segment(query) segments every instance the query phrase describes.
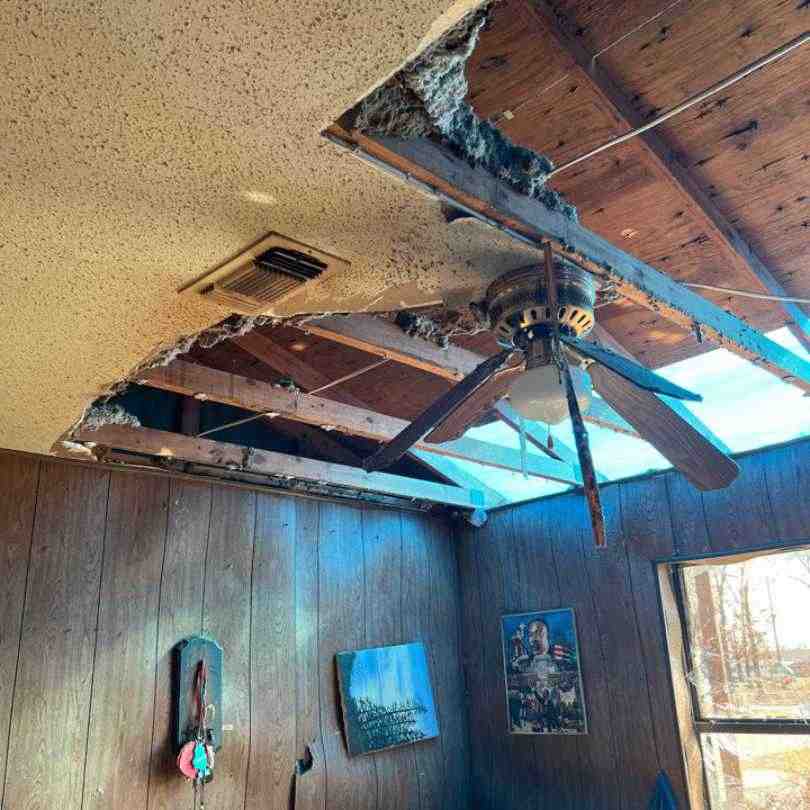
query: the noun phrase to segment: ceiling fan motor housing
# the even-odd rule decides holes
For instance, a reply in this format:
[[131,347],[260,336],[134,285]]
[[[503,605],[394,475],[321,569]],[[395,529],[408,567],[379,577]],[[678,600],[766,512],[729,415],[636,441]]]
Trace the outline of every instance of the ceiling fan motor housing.
[[[488,288],[485,303],[492,329],[501,345],[507,348],[513,346],[524,349],[535,339],[549,336],[553,321],[552,312],[549,306],[544,265],[538,264],[516,269],[499,277]],[[572,262],[555,255],[554,266],[558,297],[558,318],[561,333],[577,337],[586,336],[593,329],[596,286],[593,276]]]

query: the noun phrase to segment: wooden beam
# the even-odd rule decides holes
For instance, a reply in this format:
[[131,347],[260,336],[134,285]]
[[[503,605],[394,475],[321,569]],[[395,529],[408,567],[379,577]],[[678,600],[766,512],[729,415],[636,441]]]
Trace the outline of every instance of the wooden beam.
[[[327,376],[313,367],[300,356],[258,332],[252,331],[240,336],[230,338],[231,342],[267,366],[292,379],[297,386],[307,391],[326,385],[331,381]],[[350,394],[341,392],[341,400],[359,407],[367,405]]]
[[[451,381],[458,381],[471,372],[483,360],[482,356],[461,347],[450,345],[445,350],[421,338],[409,336],[390,321],[369,315],[355,314],[351,316],[321,318],[304,322],[299,328],[335,342],[361,349],[367,353],[388,357],[397,362],[414,367]],[[585,420],[609,426],[613,424],[620,428],[620,432],[635,433],[625,421],[604,403],[600,411],[600,421],[592,420],[586,413]],[[502,420],[514,427],[517,416],[509,404],[502,400],[493,408]],[[564,460],[578,467],[575,451],[559,441],[554,448]],[[538,439],[538,431],[527,431],[527,439],[537,446],[545,445],[545,439]]]
[[[288,419],[380,441],[389,441],[408,425],[406,421],[361,408],[274,386],[270,384],[176,359],[171,365],[151,369],[137,379],[137,383],[184,395],[207,399],[257,413],[273,414]],[[456,457],[490,466],[517,471],[522,471],[520,452],[471,439],[463,438],[441,444],[417,443],[416,448],[441,455]],[[567,464],[534,454],[528,454],[526,467],[529,474],[567,483],[581,484],[579,473]]]
[[431,469],[452,483],[470,491],[472,500],[479,498],[478,492],[483,496],[482,507],[485,501],[487,508],[492,508],[496,505],[504,505],[508,503],[508,499],[492,488],[477,477],[462,468],[457,460],[418,449],[412,451],[412,455]]
[[[706,439],[724,453],[731,454],[731,449],[701,420],[681,401],[672,397],[657,394],[658,398],[662,400],[672,410]],[[596,323],[590,336],[607,348],[635,362],[641,362],[631,353],[605,328]]]
[[[321,388],[331,382],[327,376],[307,363],[303,358],[284,348],[271,339],[254,331],[231,339],[234,343],[264,364],[293,379],[295,383],[305,390]],[[473,477],[465,473],[455,464],[434,453],[418,450],[409,454],[421,464],[444,479],[448,479],[454,484],[486,492],[492,502],[505,500],[500,494],[482,482],[475,480],[476,487],[471,486]],[[341,401],[363,408],[368,407],[366,403],[347,393],[341,392]],[[335,460],[362,467],[362,459],[347,461],[336,453]],[[340,444],[332,439],[333,444]]]
[[[707,232],[733,265],[739,268],[766,292],[779,296],[789,296],[786,291],[686,168],[658,131],[648,130],[635,138],[645,160],[680,196],[685,206],[701,221]],[[529,21],[534,24],[538,38],[552,41],[571,58],[570,72],[577,81],[584,82],[593,89],[610,115],[629,130],[647,123],[615,83],[608,72],[583,46],[580,40],[568,27],[563,17],[555,12],[550,4],[542,1],[526,3]],[[777,306],[781,306],[792,320],[790,328],[805,348],[810,352],[810,318],[797,303],[780,302]]]
[[303,331],[379,356],[426,371],[454,382],[459,381],[476,367],[482,358],[452,344],[445,349],[418,338],[411,338],[391,322],[371,316],[329,316],[308,320],[298,325]]
[[503,181],[457,157],[445,148],[429,140],[382,137],[371,138],[355,132],[349,134],[334,125],[328,131],[334,140],[340,141],[358,157],[372,158],[375,166],[382,166],[409,182],[413,182],[443,201],[462,206],[484,221],[539,246],[543,240],[550,240],[557,250],[613,284],[620,295],[656,312],[690,332],[700,325],[705,337],[810,393],[810,362],[801,358],[726,311],[638,259],[630,255],[538,200],[520,194]]
[[498,504],[481,503],[481,492],[473,496],[466,490],[458,487],[385,473],[367,473],[361,469],[258,449],[152,429],[125,425],[107,425],[95,430],[81,428],[75,437],[77,441],[91,442],[121,450],[231,469],[278,478],[312,482],[317,484],[341,487],[445,504],[466,509],[489,508]]

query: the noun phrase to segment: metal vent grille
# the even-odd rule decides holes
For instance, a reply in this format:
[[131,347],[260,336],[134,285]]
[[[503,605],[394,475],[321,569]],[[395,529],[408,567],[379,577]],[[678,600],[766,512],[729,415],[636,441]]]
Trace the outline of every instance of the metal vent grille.
[[304,285],[320,280],[339,269],[348,269],[348,263],[340,259],[277,234],[271,234],[238,257],[209,274],[202,284],[195,285],[198,292],[213,301],[234,311],[247,314],[255,314],[264,312],[297,293]]
[[327,265],[301,252],[282,248],[273,248],[260,255],[252,266],[247,267],[213,286],[218,295],[235,296],[260,308],[275,302],[305,283],[320,276],[326,270]]

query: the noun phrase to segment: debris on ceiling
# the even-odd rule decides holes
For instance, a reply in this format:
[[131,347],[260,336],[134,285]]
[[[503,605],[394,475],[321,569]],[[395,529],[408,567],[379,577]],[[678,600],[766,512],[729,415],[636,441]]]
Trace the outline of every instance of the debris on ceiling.
[[553,166],[547,158],[531,150],[513,143],[492,123],[479,117],[467,101],[468,85],[465,73],[466,64],[478,44],[479,36],[488,19],[489,8],[472,13],[398,74],[364,99],[356,110],[353,127],[363,132],[407,138],[438,136],[474,165],[479,166],[507,182],[522,194],[541,200],[549,207],[560,211],[573,220],[577,218],[576,209],[559,194],[546,187],[545,181]]

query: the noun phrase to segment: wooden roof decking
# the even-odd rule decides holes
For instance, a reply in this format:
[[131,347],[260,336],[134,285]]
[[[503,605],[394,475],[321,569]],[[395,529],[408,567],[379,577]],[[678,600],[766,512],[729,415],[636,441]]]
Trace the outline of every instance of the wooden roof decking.
[[[809,52],[804,48],[664,124],[654,131],[671,147],[681,165],[788,292],[800,296],[810,295],[810,272],[805,260],[810,218],[810,143],[806,122],[810,93]],[[580,1],[555,4],[561,21],[591,54],[600,53],[598,63],[643,120],[678,103],[807,30],[810,14],[798,3],[766,3],[747,0],[730,4],[689,3],[588,3]],[[573,59],[555,43],[527,0],[509,0],[498,6],[467,66],[470,100],[479,115],[497,120],[498,127],[516,142],[540,152],[560,164],[630,129],[587,81],[577,77]],[[676,279],[765,292],[755,276],[731,258],[697,204],[690,203],[649,155],[642,142],[636,138],[556,176],[550,183],[577,206],[583,225]],[[704,350],[691,334],[624,301],[600,310],[600,320],[635,354],[656,368]],[[789,319],[778,304],[701,291],[703,295],[766,331],[782,325]]]

